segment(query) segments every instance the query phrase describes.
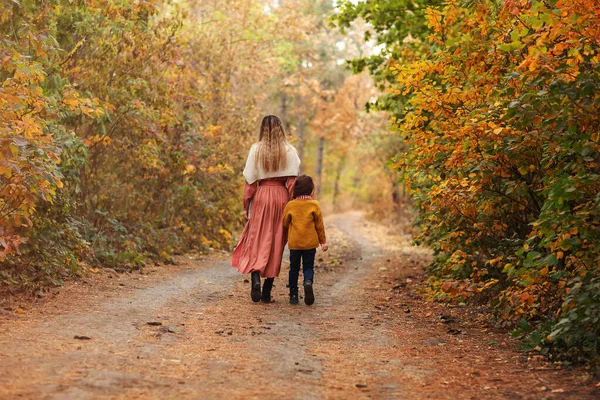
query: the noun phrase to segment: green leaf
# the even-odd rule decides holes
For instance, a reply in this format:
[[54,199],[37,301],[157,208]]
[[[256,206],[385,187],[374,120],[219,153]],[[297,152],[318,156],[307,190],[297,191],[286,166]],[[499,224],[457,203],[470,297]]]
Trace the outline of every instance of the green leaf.
[[543,22],[541,19],[537,18],[533,19],[532,20],[531,25],[533,29],[537,29],[536,30],[542,27],[543,26]]
[[519,40],[521,36],[520,33],[520,31],[513,30],[510,35],[510,36],[513,41],[514,42]]
[[542,259],[540,263],[543,265],[551,266],[555,266],[558,264],[558,260],[554,254],[551,254],[549,255],[543,259]]

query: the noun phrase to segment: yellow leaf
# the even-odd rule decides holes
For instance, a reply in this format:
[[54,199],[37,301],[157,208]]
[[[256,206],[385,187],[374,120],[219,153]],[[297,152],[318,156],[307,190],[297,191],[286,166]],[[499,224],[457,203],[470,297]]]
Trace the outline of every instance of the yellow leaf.
[[72,107],[73,108],[77,107],[80,103],[80,102],[78,99],[74,98],[66,98],[68,99],[64,99],[63,102],[64,103]]
[[194,165],[188,164],[186,167],[184,174],[187,175],[187,174],[191,174],[195,172],[196,172],[196,167]]
[[529,66],[529,71],[534,71],[537,67],[537,59],[534,59],[530,61]]
[[88,107],[82,107],[81,110],[85,115],[91,118],[93,118],[96,116],[95,109]]
[[231,240],[232,236],[230,232],[224,229],[219,229],[218,233],[222,235],[224,239],[228,241]]

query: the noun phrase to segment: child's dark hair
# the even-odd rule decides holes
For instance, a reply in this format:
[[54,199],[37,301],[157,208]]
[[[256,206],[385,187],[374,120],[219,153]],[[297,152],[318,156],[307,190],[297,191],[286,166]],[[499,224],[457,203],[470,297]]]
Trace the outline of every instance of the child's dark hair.
[[305,174],[300,174],[297,179],[294,188],[293,197],[295,198],[301,196],[307,195],[311,195],[313,191],[315,186],[312,178]]

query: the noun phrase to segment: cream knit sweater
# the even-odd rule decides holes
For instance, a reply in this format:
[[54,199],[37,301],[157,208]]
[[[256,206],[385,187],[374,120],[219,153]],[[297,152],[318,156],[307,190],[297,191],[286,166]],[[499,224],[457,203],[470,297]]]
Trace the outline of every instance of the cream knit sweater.
[[300,160],[297,151],[294,146],[288,143],[286,144],[287,152],[286,150],[287,161],[285,169],[276,171],[265,172],[261,165],[257,165],[256,159],[257,143],[252,145],[249,153],[243,173],[245,179],[248,184],[252,184],[256,181],[269,178],[293,176],[298,176],[301,161]]

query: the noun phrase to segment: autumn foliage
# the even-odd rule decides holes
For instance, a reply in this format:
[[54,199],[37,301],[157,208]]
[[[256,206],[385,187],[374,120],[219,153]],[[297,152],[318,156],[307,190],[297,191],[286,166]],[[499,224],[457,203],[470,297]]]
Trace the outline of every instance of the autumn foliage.
[[447,1],[444,6],[428,9],[425,17],[430,28],[429,50],[416,61],[405,63],[400,59],[391,68],[397,79],[392,91],[407,99],[403,112],[398,114],[395,125],[408,144],[408,150],[397,157],[395,164],[413,195],[418,209],[419,241],[433,248],[437,257],[432,269],[431,288],[435,298],[467,299],[473,296],[487,298],[500,319],[517,328],[516,334],[527,335],[527,343],[544,352],[559,350],[572,357],[597,357],[600,350],[600,181],[600,15],[600,5],[595,1],[532,1],[509,0],[503,1]]
[[[317,147],[315,166],[325,194],[333,199],[365,197],[358,186],[378,188],[383,179],[395,204],[400,196],[389,173],[371,173],[397,152],[392,164],[412,197],[417,212],[418,242],[433,248],[436,258],[430,270],[430,294],[435,300],[487,301],[503,325],[512,327],[532,349],[576,359],[598,359],[600,339],[600,5],[595,0],[394,0],[342,2],[332,20],[346,33],[345,42],[321,24],[331,7],[331,2],[288,0],[272,9],[259,0],[125,1],[10,0],[0,3],[0,285],[21,288],[53,283],[99,265],[125,270],[139,267],[150,261],[167,262],[178,252],[228,246],[240,221],[240,171],[248,144],[253,141],[263,105],[277,103],[291,138],[305,154]],[[376,88],[363,76],[348,78],[339,68],[338,45],[357,47],[360,57],[349,64],[356,72],[368,69],[375,78]],[[352,40],[351,22],[359,17],[370,23],[363,38],[375,41],[381,51],[367,56]],[[364,103],[392,114],[393,135],[384,132],[380,119],[361,111]],[[328,163],[321,159],[326,140],[330,145]],[[313,167],[312,156],[306,155],[304,167]],[[352,162],[359,165],[352,174],[345,171]],[[378,89],[388,91],[374,101]]]

